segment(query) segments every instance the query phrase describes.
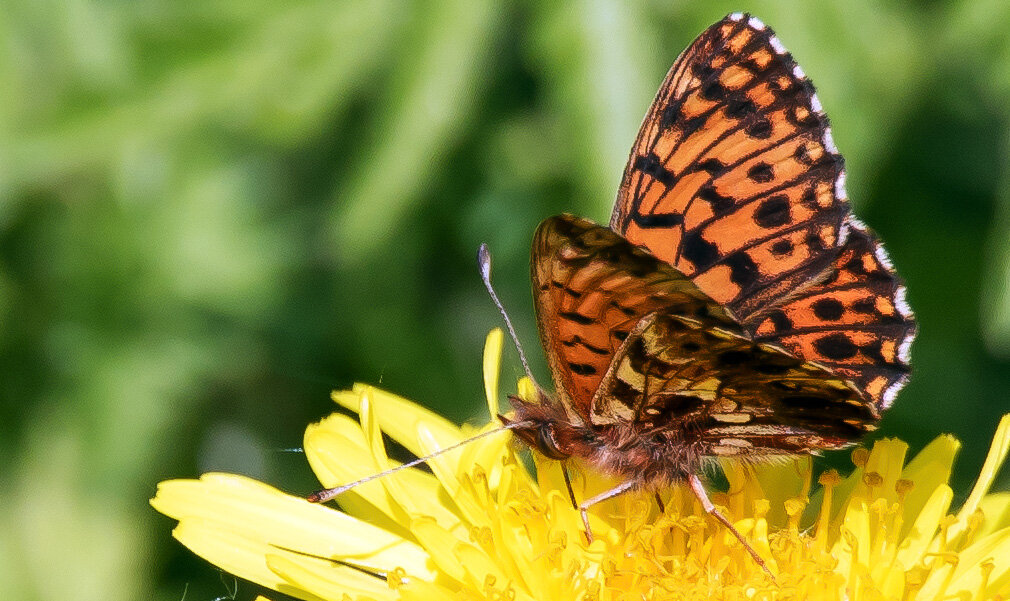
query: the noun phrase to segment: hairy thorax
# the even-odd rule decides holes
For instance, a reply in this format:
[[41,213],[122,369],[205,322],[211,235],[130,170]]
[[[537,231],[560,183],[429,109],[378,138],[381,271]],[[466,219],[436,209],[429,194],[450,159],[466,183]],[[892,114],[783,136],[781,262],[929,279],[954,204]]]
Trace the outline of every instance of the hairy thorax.
[[585,423],[580,417],[571,415],[562,405],[543,396],[540,403],[530,403],[515,397],[509,397],[516,411],[513,418],[502,418],[504,422],[513,424],[513,431],[526,444],[551,459],[562,460],[574,457],[603,473],[636,481],[642,488],[660,488],[685,479],[700,470],[701,462],[698,445],[690,441],[690,428],[669,428],[644,430],[630,423],[596,426]]

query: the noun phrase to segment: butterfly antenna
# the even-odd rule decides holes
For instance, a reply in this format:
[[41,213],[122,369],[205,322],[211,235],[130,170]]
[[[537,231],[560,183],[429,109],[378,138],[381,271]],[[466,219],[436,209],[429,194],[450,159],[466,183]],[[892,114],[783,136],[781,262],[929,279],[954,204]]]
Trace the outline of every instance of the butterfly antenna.
[[491,265],[491,258],[487,245],[482,243],[478,252],[478,261],[483,282],[489,294],[499,311],[505,323],[511,337],[517,350],[526,375],[529,379],[536,387],[536,382],[529,367],[527,359],[522,346],[518,338],[512,323],[505,309],[499,299],[490,281]]
[[521,422],[512,422],[489,431],[481,433],[459,442],[437,450],[430,454],[386,470],[334,488],[319,490],[306,497],[309,502],[316,503],[323,503],[355,487],[417,465],[448,452],[485,437],[510,429],[531,426],[530,422],[523,421]]

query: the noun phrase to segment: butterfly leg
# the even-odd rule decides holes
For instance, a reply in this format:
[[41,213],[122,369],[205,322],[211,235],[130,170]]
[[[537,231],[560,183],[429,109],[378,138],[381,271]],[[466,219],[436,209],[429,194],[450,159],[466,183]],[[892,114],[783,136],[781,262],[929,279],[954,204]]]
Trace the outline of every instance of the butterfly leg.
[[700,479],[695,474],[691,474],[688,478],[688,484],[698,500],[700,501],[705,512],[714,517],[736,537],[760,567],[774,580],[774,576],[763,559],[737,529],[733,525],[714,505],[709,498]]
[[579,507],[575,497],[566,460],[562,461],[561,466],[566,486],[572,505],[573,509],[578,509]]
[[620,495],[633,488],[638,482],[634,480],[628,480],[613,488],[584,501],[579,507],[585,528],[585,532],[589,543],[593,542],[594,538],[590,527],[588,515],[588,508],[598,503]]
[[665,514],[665,505],[659,492],[655,492],[655,499],[659,509],[660,514]]

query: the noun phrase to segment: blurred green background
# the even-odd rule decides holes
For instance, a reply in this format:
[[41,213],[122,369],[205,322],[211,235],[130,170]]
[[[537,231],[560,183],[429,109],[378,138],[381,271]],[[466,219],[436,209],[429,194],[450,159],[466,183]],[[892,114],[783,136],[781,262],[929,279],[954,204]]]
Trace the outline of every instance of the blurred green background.
[[[731,11],[750,10],[772,25],[816,84],[848,163],[848,189],[858,214],[881,234],[905,279],[921,324],[913,381],[884,420],[881,436],[903,436],[916,450],[939,432],[954,432],[965,444],[954,486],[963,500],[1000,414],[1010,409],[1010,168],[1010,4],[1000,1],[742,2],[459,0],[121,2],[10,0],[0,21],[0,381],[0,582],[11,599],[214,599],[235,585],[170,539],[171,522],[146,504],[159,480],[218,469],[246,473],[301,495],[316,486],[297,448],[304,425],[332,411],[328,390],[358,381],[375,383],[436,408],[457,420],[484,420],[479,375],[483,336],[500,322],[478,279],[474,258],[479,242],[488,242],[496,258],[496,283],[543,380],[548,380],[538,346],[527,277],[529,236],[541,218],[567,210],[606,222],[628,150],[652,96],[676,55],[704,28]],[[503,365],[507,382],[521,373],[514,351]],[[251,599],[256,589],[240,582],[237,598]]]

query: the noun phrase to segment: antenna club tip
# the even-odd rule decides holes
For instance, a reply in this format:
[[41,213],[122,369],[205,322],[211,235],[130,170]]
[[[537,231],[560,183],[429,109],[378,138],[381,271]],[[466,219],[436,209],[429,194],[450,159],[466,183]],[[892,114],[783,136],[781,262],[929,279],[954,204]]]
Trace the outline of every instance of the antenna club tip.
[[489,250],[486,243],[482,243],[479,248],[478,253],[478,262],[482,273],[487,277],[490,272],[490,267],[491,259]]
[[325,494],[328,491],[323,490],[312,493],[306,497],[306,500],[311,503],[320,503],[326,501]]

